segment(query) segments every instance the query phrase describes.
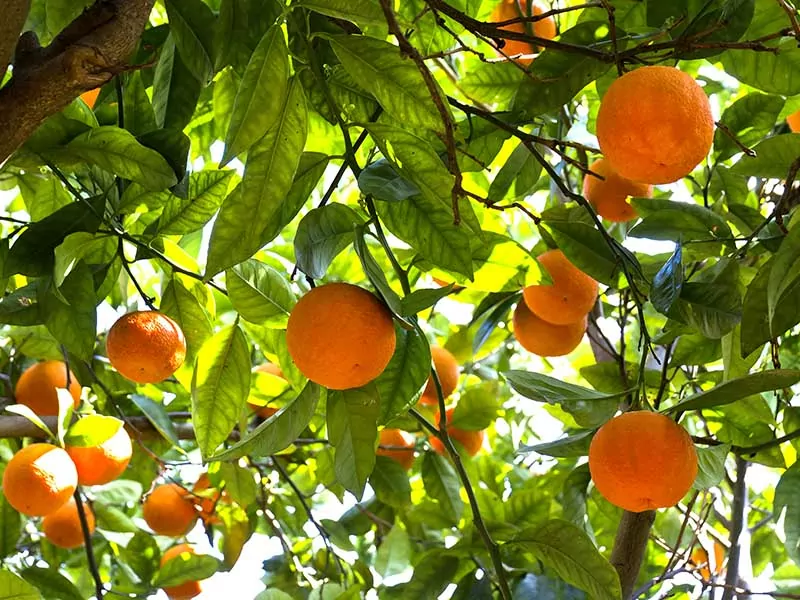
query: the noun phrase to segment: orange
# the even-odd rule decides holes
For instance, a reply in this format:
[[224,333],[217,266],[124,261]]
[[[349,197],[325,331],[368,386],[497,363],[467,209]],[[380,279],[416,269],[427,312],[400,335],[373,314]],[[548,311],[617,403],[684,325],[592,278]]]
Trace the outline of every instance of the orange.
[[79,485],[101,485],[117,479],[125,470],[132,456],[132,446],[130,438],[124,427],[120,426],[117,432],[107,440],[96,446],[85,447],[67,446],[66,450],[76,466]]
[[[453,355],[448,350],[434,345],[431,349],[432,362],[440,381],[444,398],[449,397],[456,389],[459,377],[459,366],[457,361]],[[438,398],[436,388],[432,375],[429,375],[427,383],[419,402],[424,405],[438,405]]]
[[[58,396],[55,388],[67,388],[67,365],[63,361],[49,360],[34,364],[23,372],[19,378],[15,390],[16,402],[27,406],[35,413],[40,416],[58,416]],[[73,399],[73,405],[76,409],[80,405],[81,386],[73,373],[69,371],[69,385],[68,389]]]
[[[448,425],[447,431],[450,438],[454,441],[460,443],[469,456],[473,456],[477,454],[482,447],[485,436],[485,431],[475,431],[462,429]],[[447,451],[440,439],[432,435],[429,441],[434,450],[443,456],[447,456]],[[455,408],[451,408],[446,411],[448,424],[451,420]],[[441,429],[441,420],[437,419],[438,423]]]
[[89,106],[92,110],[94,107],[100,92],[100,88],[96,88],[80,94],[80,98]]
[[209,524],[220,523],[219,519],[215,514],[217,503],[223,498],[227,499],[227,495],[223,492],[217,489],[213,488],[207,473],[202,473],[194,485],[192,491],[195,495],[194,502],[200,512],[200,517],[204,523]]
[[[164,591],[171,600],[188,600],[197,596],[202,592],[200,582],[191,580],[171,587],[164,587]],[[170,548],[163,553],[160,563],[162,567],[168,562],[177,558],[186,553],[190,554],[194,554],[194,549],[187,544],[180,544]]]
[[587,317],[585,316],[579,322],[565,325],[555,325],[541,319],[529,310],[525,302],[521,301],[517,305],[513,317],[513,333],[520,345],[531,353],[544,357],[550,357],[563,356],[570,353],[580,344],[587,327]]
[[[500,28],[502,30],[520,33],[532,33],[533,36],[546,39],[553,39],[556,35],[556,25],[555,20],[551,15],[543,19],[530,23],[528,28],[528,24],[520,22],[507,25]],[[490,22],[502,22],[526,16],[526,0],[503,0],[495,8],[490,18]],[[506,39],[501,51],[510,58],[516,55],[531,55],[537,51],[535,46],[525,41]],[[537,16],[549,10],[539,2],[531,2],[531,16]],[[523,56],[513,59],[520,64],[527,65],[533,60],[531,56]]]
[[183,364],[186,353],[186,344],[183,332],[175,321],[160,312],[154,311],[137,311],[126,314],[116,321],[109,331],[106,344],[108,357],[113,367],[126,378],[138,383],[158,383],[170,376]]
[[599,291],[597,282],[574,266],[561,251],[556,249],[544,252],[537,259],[542,268],[549,274],[552,280],[552,285],[535,285],[526,287],[523,291],[524,300],[530,310],[538,317],[552,324],[561,325],[573,324],[581,321],[591,311]]
[[598,215],[614,222],[626,222],[634,219],[638,216],[636,211],[627,201],[627,197],[652,197],[652,186],[648,184],[637,183],[624,178],[613,171],[605,159],[601,158],[593,162],[590,167],[591,171],[605,178],[601,179],[591,174],[585,176],[583,184],[583,194],[587,201],[593,205]]
[[298,301],[290,315],[287,327],[288,351],[298,368],[308,379],[328,388],[337,390],[360,387],[376,378],[384,371],[394,352],[396,341],[395,331],[390,312],[373,294],[359,287],[345,283],[331,283],[314,288]]
[[714,565],[710,564],[708,552],[702,547],[696,547],[691,554],[691,562],[698,566],[705,565],[699,568],[699,573],[705,581],[711,580],[712,573],[710,567],[714,568],[713,574],[716,576],[721,574],[723,570],[722,567],[725,555],[725,549],[723,545],[716,540],[713,545],[714,557]]
[[787,116],[787,122],[791,131],[795,133],[800,132],[800,110],[799,110]]
[[[74,498],[70,498],[62,507],[44,517],[42,524],[42,529],[46,538],[55,546],[66,549],[73,549],[84,545],[84,537],[76,502]],[[95,531],[95,517],[93,512],[87,504],[83,502],[83,507],[90,536]]]
[[19,512],[29,516],[44,516],[57,510],[67,502],[75,491],[78,482],[75,466],[66,451],[53,445],[45,443],[35,443],[23,448],[17,452],[7,464],[3,476],[3,492],[10,505]]
[[183,536],[190,531],[196,522],[198,514],[188,491],[173,482],[155,487],[145,500],[143,506],[143,515],[146,522],[156,534],[175,537]]
[[697,475],[698,461],[694,446],[688,433],[667,416],[649,411],[634,411],[625,413],[610,420],[600,428],[592,439],[589,452],[589,466],[592,479],[598,491],[612,504],[632,512],[639,512],[673,506],[689,491]]
[[[260,417],[264,419],[267,419],[280,410],[274,407],[266,406],[250,403],[248,403],[248,407]],[[270,362],[267,362],[258,366],[253,370],[256,372],[261,372],[273,375],[285,379],[285,377],[280,367]]]
[[676,181],[689,174],[706,156],[711,148],[714,132],[714,122],[708,98],[703,90],[691,76],[673,67],[657,66],[645,66],[625,74],[613,82],[602,99],[597,118],[596,131],[600,147],[610,166],[623,177],[633,181],[652,184],[664,184]]
[[414,436],[402,430],[387,428],[380,431],[379,439],[379,447],[376,451],[377,455],[385,456],[391,458],[396,461],[406,470],[410,469],[414,461],[414,453],[415,441]]

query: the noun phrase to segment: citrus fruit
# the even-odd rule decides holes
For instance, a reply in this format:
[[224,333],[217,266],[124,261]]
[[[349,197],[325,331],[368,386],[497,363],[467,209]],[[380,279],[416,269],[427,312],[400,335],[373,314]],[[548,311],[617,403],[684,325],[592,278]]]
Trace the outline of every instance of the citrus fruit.
[[[180,584],[163,588],[164,591],[171,600],[188,600],[197,596],[201,593],[201,586],[199,581],[190,580]],[[162,567],[172,560],[180,560],[182,555],[195,553],[193,548],[187,544],[179,544],[166,550],[162,555],[160,564]]]
[[200,517],[204,523],[209,524],[219,523],[220,519],[215,514],[218,503],[223,499],[229,501],[225,493],[213,487],[207,473],[202,473],[192,488],[192,493],[195,495],[194,500],[196,506],[200,512]]
[[711,580],[712,573],[711,568],[713,567],[713,574],[716,576],[721,574],[723,570],[722,567],[725,556],[725,549],[723,545],[715,540],[713,545],[714,561],[713,565],[710,562],[708,553],[703,547],[699,546],[694,549],[691,555],[691,561],[695,566],[704,565],[699,569],[699,573],[703,579],[707,581]]
[[78,475],[78,481],[80,485],[101,485],[117,479],[125,470],[132,456],[132,446],[130,438],[124,427],[120,426],[116,433],[99,445],[86,447],[72,446],[67,446],[66,450],[75,464]]
[[[459,377],[459,366],[457,361],[453,355],[447,349],[436,346],[431,346],[431,354],[433,366],[438,376],[442,389],[443,397],[447,398],[454,392],[457,386]],[[438,397],[436,387],[432,375],[429,375],[424,391],[420,398],[419,402],[424,405],[438,405]]]
[[667,416],[649,411],[634,411],[625,413],[610,420],[599,429],[592,439],[589,452],[589,466],[592,479],[597,489],[609,502],[628,511],[637,512],[673,506],[690,490],[699,469],[697,455],[689,434]]
[[565,325],[555,325],[537,317],[527,306],[523,300],[517,306],[513,315],[513,334],[522,347],[534,354],[544,357],[553,357],[562,356],[570,353],[580,344],[587,327],[587,317],[585,316],[578,322]]
[[377,455],[385,456],[391,458],[396,461],[406,470],[410,469],[414,461],[414,454],[415,440],[413,435],[399,429],[386,428],[380,431],[379,440],[379,447],[376,451]]
[[35,413],[40,416],[58,416],[58,399],[57,388],[66,388],[69,392],[73,399],[73,405],[76,409],[80,403],[81,386],[73,373],[69,370],[69,387],[67,388],[67,366],[63,361],[49,360],[34,364],[25,370],[18,379],[15,390],[15,396],[16,402],[27,406]]
[[788,115],[786,120],[791,131],[795,133],[800,132],[800,110]]
[[[485,431],[481,430],[480,431],[466,430],[449,425],[455,408],[451,408],[446,411],[448,425],[447,430],[449,436],[454,442],[458,442],[470,456],[476,455],[482,447],[485,436]],[[447,451],[443,443],[439,438],[432,436],[429,441],[434,450],[443,456],[447,456]],[[442,424],[441,419],[437,419],[440,429]]]
[[[251,411],[256,413],[260,418],[267,419],[280,410],[274,407],[260,405],[248,402],[248,406]],[[280,367],[270,362],[267,362],[256,367],[253,371],[264,373],[285,379],[285,377]]]
[[598,293],[598,285],[596,281],[573,265],[560,250],[547,250],[537,258],[540,265],[550,276],[553,283],[528,286],[523,291],[524,300],[530,310],[538,317],[552,324],[561,325],[573,324],[580,321],[591,311]]
[[89,106],[89,108],[93,109],[95,105],[100,92],[100,88],[96,88],[80,94],[80,98]]
[[[57,510],[45,516],[42,522],[42,529],[45,536],[52,544],[61,548],[70,549],[84,545],[84,537],[76,502],[73,496]],[[87,504],[83,502],[83,507],[87,523],[88,530],[90,535],[95,531],[95,517],[93,512]]]
[[145,500],[143,506],[143,516],[148,525],[156,534],[175,537],[182,536],[192,529],[198,517],[194,504],[191,498],[190,493],[175,483],[169,483],[156,486]]
[[287,327],[287,341],[289,353],[298,368],[308,379],[328,388],[339,390],[363,386],[377,377],[384,371],[394,352],[396,342],[395,331],[390,312],[373,294],[357,286],[345,283],[331,283],[314,288],[299,300],[291,312]]
[[[528,24],[520,22],[502,26],[501,30],[523,33],[532,33],[533,36],[546,39],[553,39],[556,35],[556,25],[555,20],[551,15],[543,19],[532,22]],[[527,15],[525,8],[527,0],[503,0],[495,8],[490,18],[490,22],[503,22],[522,17]],[[518,55],[530,55],[536,52],[537,48],[530,43],[520,40],[505,39],[502,48],[503,54],[510,57]],[[539,16],[548,10],[543,4],[533,1],[531,5],[531,16]],[[521,56],[513,59],[520,64],[527,65],[534,59],[530,56]]]
[[597,118],[596,131],[600,147],[610,166],[623,177],[633,181],[652,184],[671,183],[689,174],[706,156],[711,147],[714,133],[714,122],[708,98],[703,90],[691,76],[673,67],[659,66],[645,66],[625,74],[613,82],[602,99]]
[[77,487],[77,474],[75,466],[66,451],[53,445],[45,443],[35,443],[21,449],[9,460],[3,475],[3,492],[10,505],[19,512],[29,516],[43,516],[55,511],[68,501]]
[[108,357],[113,367],[126,378],[138,383],[158,383],[170,376],[183,364],[186,353],[186,344],[183,332],[175,321],[160,312],[154,311],[136,311],[127,314],[118,319],[109,331],[106,344]]
[[601,158],[593,162],[588,169],[606,179],[601,179],[591,174],[586,174],[583,184],[583,194],[587,201],[592,204],[599,216],[614,222],[626,222],[634,219],[638,216],[636,210],[626,201],[630,197],[652,197],[652,185],[633,182],[617,174],[609,165],[605,159]]

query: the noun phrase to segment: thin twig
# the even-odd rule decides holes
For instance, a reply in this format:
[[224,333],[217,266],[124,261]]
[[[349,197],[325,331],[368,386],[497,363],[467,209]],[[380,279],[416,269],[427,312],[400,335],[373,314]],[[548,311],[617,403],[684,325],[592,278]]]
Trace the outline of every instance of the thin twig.
[[92,541],[92,535],[89,528],[81,494],[79,487],[74,493],[74,498],[76,505],[83,536],[88,565],[91,574],[95,584],[95,593],[98,600],[103,600],[104,588],[94,555]]

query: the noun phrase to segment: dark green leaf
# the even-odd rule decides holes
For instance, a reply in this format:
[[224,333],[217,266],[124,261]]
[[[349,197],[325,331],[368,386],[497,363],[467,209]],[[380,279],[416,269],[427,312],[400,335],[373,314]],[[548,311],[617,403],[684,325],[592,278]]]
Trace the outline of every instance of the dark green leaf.
[[434,452],[425,452],[422,467],[422,478],[426,493],[432,498],[438,501],[447,516],[455,523],[460,519],[463,512],[464,504],[460,494],[461,483],[453,467],[445,458]]
[[378,500],[390,506],[399,508],[411,503],[411,488],[407,471],[394,459],[386,456],[377,456],[374,468],[369,478],[369,482]]
[[[784,179],[793,163],[800,154],[800,134],[783,134],[767,138],[754,147],[755,157],[743,156],[734,166],[731,170],[733,174],[745,176],[754,176],[766,178]],[[800,49],[795,50],[800,56]]]
[[395,352],[383,373],[374,381],[380,400],[380,417],[378,423],[384,425],[395,417],[402,414],[416,402],[430,373],[431,363],[430,350],[426,339],[415,330],[408,330],[396,327],[396,343]]
[[[748,147],[763,139],[773,128],[784,105],[784,101],[782,97],[753,92],[739,99],[723,111],[720,121],[740,143]],[[714,138],[714,148],[719,153],[718,160],[725,160],[741,151],[730,135],[721,129],[717,129]]]
[[153,88],[153,106],[158,126],[178,130],[182,130],[189,123],[195,110],[203,86],[197,78],[193,75],[179,55],[172,35],[170,35],[161,50],[155,70]]
[[96,296],[90,269],[84,262],[80,262],[65,279],[62,285],[57,291],[52,286],[46,290],[40,287],[40,304],[42,312],[45,316],[45,325],[50,332],[67,350],[83,360],[90,360],[94,352],[97,329]]
[[[56,569],[33,566],[24,569],[19,573],[26,581],[36,586],[39,591],[45,593],[48,599],[57,600],[83,600],[84,597],[71,581],[63,575]],[[7,598],[12,597],[3,595]]]
[[181,57],[194,77],[204,85],[208,84],[213,76],[214,66],[213,62],[214,52],[212,47],[215,22],[215,17],[209,6],[200,0],[165,0],[166,8],[172,34]]
[[725,460],[730,450],[730,444],[723,444],[721,445],[696,449],[698,460],[698,472],[697,477],[694,483],[694,488],[700,490],[709,489],[718,486],[721,482],[725,474]]
[[220,570],[222,566],[219,560],[211,556],[184,552],[168,561],[156,573],[152,582],[154,587],[166,587],[175,586],[188,581],[200,581],[210,577]]
[[132,394],[131,399],[153,425],[154,428],[168,441],[175,447],[179,446],[178,436],[173,423],[166,411],[163,404],[155,402],[146,396],[138,394]]
[[706,391],[700,392],[669,408],[669,412],[695,410],[713,407],[732,403],[755,394],[787,388],[800,381],[800,370],[790,369],[774,369],[751,374],[746,376],[724,382]]
[[654,277],[650,293],[650,300],[654,307],[660,312],[664,314],[668,314],[672,306],[679,296],[683,285],[682,248],[680,244],[676,244],[675,250],[671,256],[659,270]]
[[521,453],[530,452],[536,452],[547,456],[558,457],[576,457],[588,455],[589,446],[595,431],[586,431],[568,436],[551,442],[547,442],[529,446],[521,446],[517,451]]
[[352,209],[342,204],[335,203],[310,210],[303,218],[298,225],[294,241],[295,254],[298,268],[307,275],[315,279],[321,279],[325,274],[333,259],[348,246],[352,244],[355,225],[363,222],[360,216]]
[[358,177],[358,184],[362,193],[366,195],[371,194],[376,200],[385,201],[400,201],[419,194],[420,190],[416,185],[399,174],[396,170],[385,158],[381,158],[365,168]]

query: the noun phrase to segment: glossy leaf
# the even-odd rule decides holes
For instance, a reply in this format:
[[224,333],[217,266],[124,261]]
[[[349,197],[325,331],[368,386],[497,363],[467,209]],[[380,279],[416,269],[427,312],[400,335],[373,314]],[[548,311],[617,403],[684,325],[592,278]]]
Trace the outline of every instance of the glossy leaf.
[[253,323],[279,327],[284,326],[295,303],[295,297],[286,277],[265,263],[250,259],[226,271],[226,282],[230,301],[238,313],[245,319]]
[[775,369],[752,374],[724,382],[708,390],[692,395],[669,409],[670,412],[704,409],[732,403],[745,398],[754,394],[787,388],[800,381],[800,370],[790,369]]
[[362,219],[355,211],[343,204],[329,204],[325,206],[313,209],[304,216],[298,225],[294,240],[295,254],[298,268],[308,276],[317,279],[324,277],[327,270],[334,258],[353,242],[355,225],[362,223]]

